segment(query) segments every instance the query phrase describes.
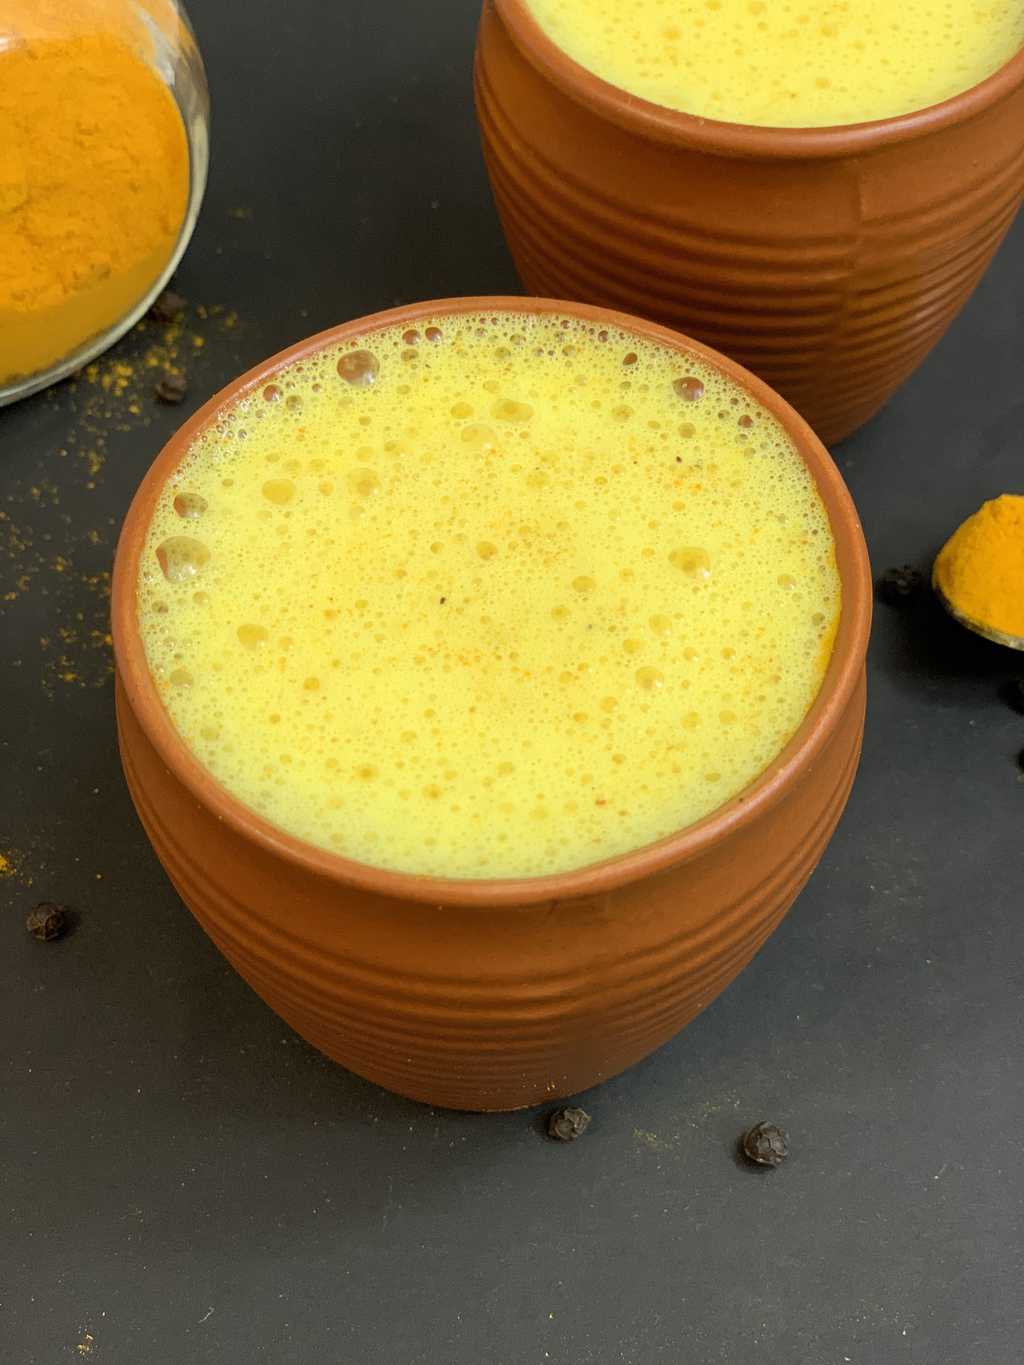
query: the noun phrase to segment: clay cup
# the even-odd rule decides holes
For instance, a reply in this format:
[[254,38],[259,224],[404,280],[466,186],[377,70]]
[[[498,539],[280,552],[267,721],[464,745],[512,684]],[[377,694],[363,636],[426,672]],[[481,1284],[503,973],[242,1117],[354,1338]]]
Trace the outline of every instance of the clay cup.
[[[837,469],[808,425],[761,381],[704,347],[651,323],[589,307],[543,300],[491,297],[415,304],[348,323],[294,346],[235,380],[181,428],[149,469],[127,515],[117,552],[112,602],[118,731],[124,770],[139,816],[163,866],[194,916],[253,989],[306,1040],[347,1068],[393,1091],[431,1104],[471,1110],[509,1110],[573,1094],[615,1075],[669,1039],[723,990],[770,934],[816,866],[846,803],[859,758],[865,705],[865,663],[872,593],[866,549],[853,503]],[[514,880],[447,880],[386,871],[351,861],[294,839],[233,798],[194,758],[174,729],[147,666],[136,617],[136,583],[146,532],[159,491],[199,433],[245,395],[303,356],[396,322],[413,326],[428,316],[498,310],[562,312],[634,332],[710,361],[744,385],[791,433],[819,488],[831,521],[842,585],[842,615],[834,650],[819,696],[786,749],[751,786],[708,818],[650,846],[571,873]]]
[[865,423],[921,363],[965,303],[1010,225],[1024,192],[1024,50],[980,85],[923,111],[860,125],[809,129],[753,127],[697,118],[630,96],[576,64],[543,33],[523,0],[484,0],[476,57],[476,101],[485,157],[504,230],[520,275],[529,293],[577,299],[651,318],[695,337],[746,365],[788,399],[828,445]]

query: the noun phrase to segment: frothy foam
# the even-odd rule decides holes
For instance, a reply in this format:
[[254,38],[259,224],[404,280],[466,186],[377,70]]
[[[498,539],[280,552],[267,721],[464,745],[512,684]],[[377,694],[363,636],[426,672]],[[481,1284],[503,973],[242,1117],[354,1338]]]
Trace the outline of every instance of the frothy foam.
[[571,869],[648,843],[697,821],[749,784],[777,755],[811,706],[830,654],[841,598],[830,527],[812,480],[780,425],[736,385],[702,362],[630,334],[561,317],[498,312],[392,327],[293,365],[200,436],[162,492],[141,557],[138,620],[151,671],[181,738],[223,786],[275,824],[309,842],[377,866],[455,877],[533,875]]
[[881,119],[929,107],[974,86],[1005,64],[1024,46],[1024,1],[1008,0],[780,0],[630,0],[526,0],[540,25],[565,52],[603,79],[653,103],[715,120],[770,126],[833,126]]

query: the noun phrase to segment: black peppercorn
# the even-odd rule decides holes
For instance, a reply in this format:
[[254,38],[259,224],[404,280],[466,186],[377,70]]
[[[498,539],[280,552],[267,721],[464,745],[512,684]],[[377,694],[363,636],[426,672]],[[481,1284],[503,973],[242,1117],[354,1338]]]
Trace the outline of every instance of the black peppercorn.
[[777,1167],[787,1158],[789,1151],[789,1141],[787,1132],[775,1124],[762,1121],[749,1129],[743,1136],[741,1142],[742,1151],[748,1159],[756,1164],[769,1167]]
[[166,289],[159,295],[150,308],[150,314],[157,322],[170,323],[178,321],[182,316],[185,310],[187,301],[184,297],[172,289]]
[[906,564],[901,568],[889,568],[881,577],[878,584],[878,592],[881,599],[889,605],[900,605],[916,594],[922,586],[923,578],[921,572]]
[[187,382],[184,376],[170,373],[166,373],[155,386],[155,395],[158,400],[164,403],[174,405],[181,403],[187,394]]
[[564,1142],[572,1142],[582,1136],[591,1123],[591,1116],[580,1107],[566,1107],[554,1111],[549,1117],[547,1127],[548,1135],[553,1139]]
[[35,939],[42,942],[49,942],[62,936],[67,926],[67,914],[64,908],[54,903],[42,902],[34,907],[27,917],[26,928]]

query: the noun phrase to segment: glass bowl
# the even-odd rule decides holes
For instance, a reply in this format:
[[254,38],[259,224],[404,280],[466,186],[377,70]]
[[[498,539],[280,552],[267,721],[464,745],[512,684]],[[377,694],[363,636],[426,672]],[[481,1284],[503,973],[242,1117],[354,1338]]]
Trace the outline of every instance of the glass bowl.
[[[173,275],[193,233],[205,191],[209,159],[209,95],[203,61],[184,5],[174,0],[79,0],[79,5],[68,7],[81,27],[70,31],[114,33],[129,42],[170,91],[181,117],[187,143],[189,175],[185,212],[175,244],[159,274],[146,284],[145,290],[112,324],[91,335],[57,361],[41,369],[0,379],[0,407],[36,392],[74,373],[114,344],[144,315]],[[59,21],[48,21],[49,5],[29,6],[15,2],[0,20],[0,55],[7,44],[21,36],[63,36]],[[22,8],[31,15],[26,25],[19,25],[18,13]]]

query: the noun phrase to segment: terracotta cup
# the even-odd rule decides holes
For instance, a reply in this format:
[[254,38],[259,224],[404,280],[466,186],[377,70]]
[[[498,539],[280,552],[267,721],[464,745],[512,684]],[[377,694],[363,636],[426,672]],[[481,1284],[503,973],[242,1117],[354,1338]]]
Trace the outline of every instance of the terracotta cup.
[[788,398],[827,443],[838,441],[870,418],[922,361],[966,301],[1010,224],[1024,190],[1024,51],[982,84],[937,106],[886,120],[844,127],[775,130],[699,119],[628,95],[573,62],[539,29],[524,0],[484,0],[476,58],[476,99],[485,157],[508,242],[528,292],[577,299],[649,317],[699,338],[745,364]]
[[[618,1073],[670,1038],[727,985],[776,926],[820,858],[847,799],[858,760],[863,727],[871,581],[865,544],[851,498],[828,454],[803,420],[761,381],[706,348],[650,323],[580,305],[519,298],[484,298],[416,304],[342,325],[285,351],[226,387],[177,433],[150,468],[127,515],[116,556],[112,603],[118,727],[124,771],[142,823],[179,894],[241,975],[302,1036],[341,1064],[395,1092],[434,1104],[474,1110],[505,1110],[575,1093]],[[395,322],[414,325],[424,317],[483,310],[561,312],[620,327],[710,360],[741,383],[790,431],[819,488],[831,520],[842,584],[842,622],[820,695],[788,746],[758,781],[707,819],[650,846],[575,872],[515,880],[446,880],[378,870],[305,844],[262,819],[219,786],[179,739],[147,668],[135,614],[139,559],[157,495],[197,435],[240,398],[298,358]]]

